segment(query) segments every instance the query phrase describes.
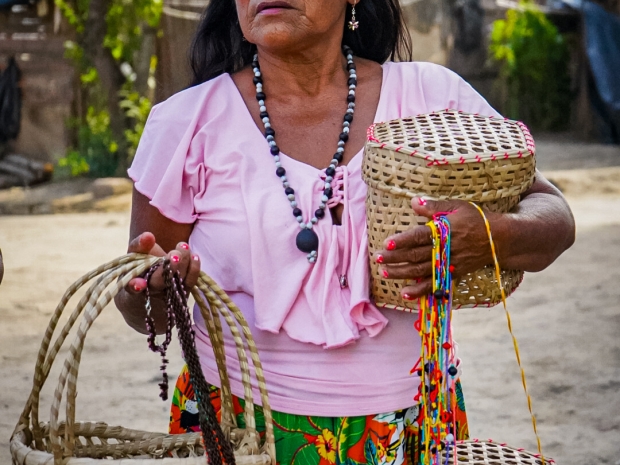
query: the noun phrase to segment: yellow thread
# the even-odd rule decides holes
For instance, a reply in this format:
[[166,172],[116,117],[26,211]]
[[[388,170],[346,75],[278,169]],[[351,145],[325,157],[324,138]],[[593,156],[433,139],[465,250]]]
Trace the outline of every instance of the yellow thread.
[[525,374],[524,370],[521,364],[521,359],[518,344],[515,336],[513,332],[511,318],[507,308],[505,290],[501,278],[500,267],[498,261],[494,242],[492,236],[490,225],[483,210],[479,206],[473,202],[468,202],[478,210],[484,221],[489,240],[494,263],[496,279],[500,289],[502,301],[506,316],[508,328],[511,335],[517,361],[521,374],[522,383],[527,400],[528,408],[531,416],[534,433],[536,438],[538,451],[543,465],[547,463],[542,452],[541,441],[537,429],[536,419],[533,412],[531,398],[527,386]]

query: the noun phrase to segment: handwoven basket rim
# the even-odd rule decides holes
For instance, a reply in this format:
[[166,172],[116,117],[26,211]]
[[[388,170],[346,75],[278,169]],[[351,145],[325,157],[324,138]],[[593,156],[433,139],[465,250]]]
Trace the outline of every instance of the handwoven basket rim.
[[[384,142],[378,139],[375,135],[375,131],[376,127],[389,124],[393,121],[411,119],[417,118],[420,114],[383,122],[374,123],[367,129],[367,146],[371,146],[379,149],[389,150],[429,161],[432,164],[457,164],[481,162],[486,159],[497,160],[504,159],[517,158],[534,157],[536,152],[535,147],[535,142],[529,130],[525,124],[519,121],[497,116],[485,116],[477,114],[470,114],[473,116],[505,122],[507,124],[513,124],[518,126],[523,133],[527,146],[525,149],[503,150],[495,152],[481,152],[482,157],[476,156],[447,157],[433,152],[428,152],[422,149],[414,149],[410,147],[398,145],[390,142]],[[468,114],[460,110],[448,109],[443,110],[427,113],[430,115],[450,113],[459,114]]]

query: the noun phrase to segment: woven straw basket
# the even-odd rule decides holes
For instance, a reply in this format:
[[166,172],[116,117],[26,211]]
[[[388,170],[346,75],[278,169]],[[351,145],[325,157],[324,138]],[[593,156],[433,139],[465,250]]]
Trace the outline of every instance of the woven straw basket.
[[[31,393],[11,439],[10,448],[14,465],[128,465],[136,463],[143,465],[206,465],[200,433],[174,435],[134,430],[99,422],[75,422],[76,384],[85,338],[95,320],[114,297],[132,278],[142,274],[162,258],[131,254],[112,261],[85,275],[67,290],[53,314],[44,336],[37,360]],[[200,307],[214,349],[222,385],[222,429],[235,446],[236,463],[240,465],[275,465],[275,445],[272,414],[268,400],[263,371],[249,327],[240,311],[223,291],[203,272],[192,293]],[[456,463],[460,465],[542,465],[553,461],[543,461],[537,455],[490,441],[483,442],[475,441],[459,441],[456,447]],[[231,329],[241,366],[244,389],[246,429],[237,428],[233,412],[231,391],[226,369],[220,315]],[[48,377],[52,365],[66,341],[70,330],[80,320],[75,337],[69,348],[56,388],[48,422],[39,422],[41,389]],[[249,350],[261,397],[266,426],[265,439],[261,446],[256,425],[247,350]],[[60,319],[71,297],[91,280],[94,280],[71,314],[52,345],[51,341]],[[65,421],[59,421],[61,403],[64,398],[66,404]],[[453,450],[450,450],[450,463],[454,463]]]
[[[14,465],[79,465],[102,464],[181,465],[206,464],[200,433],[173,435],[133,430],[96,422],[80,423],[75,421],[76,384],[82,351],[87,333],[95,320],[106,306],[131,279],[142,274],[162,258],[131,254],[108,263],[84,276],[67,290],[56,309],[47,328],[37,359],[32,390],[12,437],[10,447]],[[200,307],[214,350],[221,379],[222,393],[222,431],[234,444],[236,463],[240,465],[275,465],[275,444],[271,409],[269,405],[263,372],[254,341],[243,315],[222,290],[203,272],[192,293]],[[246,429],[238,429],[233,411],[232,398],[226,367],[220,315],[224,318],[233,335],[241,368],[244,388]],[[80,320],[76,335],[70,346],[54,393],[49,422],[39,422],[40,393],[55,360],[71,329]],[[256,425],[247,350],[254,368],[261,397],[266,426],[265,441],[261,445]],[[95,279],[69,317],[52,346],[51,341],[60,318],[71,297],[83,286]],[[62,399],[66,402],[65,421],[58,421]]]
[[[533,184],[535,173],[535,146],[529,131],[522,123],[503,119],[484,117],[451,110],[377,123],[369,128],[363,163],[363,178],[368,186],[367,213],[370,255],[381,249],[387,237],[427,222],[427,218],[417,217],[411,207],[411,199],[417,195],[436,200],[455,199],[477,202],[488,212],[509,212],[519,201],[520,195]],[[502,300],[492,267],[486,267],[462,278],[455,286],[453,308],[497,305]],[[372,282],[372,294],[377,306],[407,311],[417,311],[417,303],[403,300],[400,291],[408,283],[404,280],[386,280],[379,274],[379,266],[371,260]],[[522,271],[505,270],[501,273],[504,287],[509,295],[519,284],[523,276]]]

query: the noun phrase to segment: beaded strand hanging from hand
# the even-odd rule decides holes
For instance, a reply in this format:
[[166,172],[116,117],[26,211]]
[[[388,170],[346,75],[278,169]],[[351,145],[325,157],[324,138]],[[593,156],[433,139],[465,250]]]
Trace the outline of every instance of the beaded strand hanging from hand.
[[458,371],[456,367],[451,330],[451,307],[452,281],[450,259],[450,223],[444,215],[438,214],[426,225],[430,227],[433,240],[432,263],[433,294],[420,298],[419,318],[414,325],[422,339],[420,359],[412,370],[420,375],[419,393],[413,398],[420,403],[421,410],[418,421],[420,430],[420,463],[426,465],[437,465],[441,463],[441,452],[454,447],[456,438],[455,410],[452,401]]
[[[183,282],[178,271],[173,271],[170,264],[170,259],[165,259],[162,267],[165,289],[166,327],[166,339],[159,347],[155,342],[156,333],[153,319],[151,315],[151,298],[147,291],[146,307],[147,311],[146,320],[149,348],[162,356],[163,381],[160,385],[162,399],[167,398],[168,376],[165,369],[168,362],[165,358],[167,349],[170,342],[172,327],[176,325],[178,336],[183,354],[198,403],[199,421],[207,460],[209,465],[235,465],[235,458],[233,449],[231,444],[224,435],[210,400],[210,387],[204,377],[196,347],[195,337],[188,306],[187,296]],[[145,275],[148,283],[153,274],[160,264],[155,264]]]

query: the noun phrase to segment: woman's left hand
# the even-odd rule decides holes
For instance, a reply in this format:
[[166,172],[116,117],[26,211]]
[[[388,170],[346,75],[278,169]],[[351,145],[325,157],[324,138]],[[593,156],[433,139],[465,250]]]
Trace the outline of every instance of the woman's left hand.
[[[432,219],[436,213],[445,213],[450,224],[451,234],[451,262],[453,276],[458,277],[479,269],[493,262],[488,236],[484,222],[478,210],[468,202],[460,200],[436,201],[414,198],[412,202],[413,209],[417,215]],[[432,292],[432,242],[431,229],[425,225],[413,227],[405,232],[388,237],[384,243],[384,249],[374,254],[375,261],[380,264],[380,271],[386,279],[405,279],[418,281],[402,289],[403,298],[413,300]]]

